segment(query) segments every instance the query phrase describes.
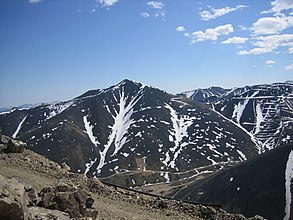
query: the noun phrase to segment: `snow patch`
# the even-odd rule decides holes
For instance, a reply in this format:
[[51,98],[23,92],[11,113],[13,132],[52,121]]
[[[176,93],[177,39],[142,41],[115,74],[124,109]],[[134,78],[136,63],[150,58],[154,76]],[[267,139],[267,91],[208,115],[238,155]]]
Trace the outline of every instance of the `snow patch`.
[[121,153],[121,155],[125,156],[123,157],[128,157],[129,155],[129,153]]
[[[172,148],[170,148],[170,151],[166,153],[166,159],[162,162],[168,167],[175,168],[175,162],[181,152],[183,147],[186,146],[184,143],[182,143],[184,137],[188,137],[188,133],[187,131],[189,127],[193,124],[193,121],[195,117],[183,116],[179,115],[176,111],[176,110],[172,108],[173,107],[166,103],[165,106],[170,112],[171,120],[172,124],[172,128],[169,132],[169,141],[174,143],[175,146]],[[172,161],[170,161],[171,158],[169,152],[171,153],[173,157]]]
[[48,120],[57,115],[61,113],[71,106],[74,102],[72,101],[64,103],[63,104],[59,103],[55,103],[48,106],[49,110],[50,111],[48,116],[47,116],[46,120]]
[[238,154],[241,156],[240,160],[243,161],[243,160],[247,160],[247,159],[243,152],[237,149]]
[[86,131],[85,131],[90,139],[91,142],[97,147],[98,144],[100,144],[98,140],[96,140],[96,138],[93,133],[93,130],[92,130],[94,126],[92,125],[90,125],[90,123],[88,119],[88,116],[84,116],[83,119],[83,120],[85,127]]
[[219,164],[217,162],[210,158],[212,157],[208,156],[207,159],[208,160],[212,162],[212,166],[213,165]]
[[92,161],[91,159],[90,162],[85,164],[86,168],[84,174],[86,175],[89,171],[90,169],[96,161],[97,159],[96,157],[96,159]]

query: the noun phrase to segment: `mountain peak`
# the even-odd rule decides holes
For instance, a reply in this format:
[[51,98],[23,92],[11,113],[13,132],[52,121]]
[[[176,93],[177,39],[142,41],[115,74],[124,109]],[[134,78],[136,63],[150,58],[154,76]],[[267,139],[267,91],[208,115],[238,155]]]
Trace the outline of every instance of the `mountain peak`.
[[146,86],[142,84],[142,83],[134,81],[134,80],[129,79],[125,79],[123,80],[115,86],[130,85],[135,85],[140,87],[144,86],[142,87]]

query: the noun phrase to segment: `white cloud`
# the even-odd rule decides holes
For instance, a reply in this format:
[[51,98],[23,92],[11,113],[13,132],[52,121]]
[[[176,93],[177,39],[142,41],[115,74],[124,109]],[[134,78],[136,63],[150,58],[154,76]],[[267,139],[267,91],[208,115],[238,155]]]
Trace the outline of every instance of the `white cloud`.
[[271,65],[276,63],[276,62],[272,60],[268,60],[265,62],[267,65]]
[[293,47],[290,47],[288,50],[288,51],[290,54],[293,53]]
[[281,16],[283,17],[264,17],[257,20],[250,29],[254,32],[255,35],[260,35],[275,34],[279,33],[284,30],[292,26],[293,26],[293,17]]
[[226,24],[226,25],[215,27],[217,28],[209,28],[204,31],[198,31],[191,33],[190,38],[191,36],[192,41],[191,43],[193,44],[197,42],[208,40],[212,40],[214,41],[218,39],[218,36],[224,35],[228,35],[228,34],[233,32],[233,26],[230,24]]
[[293,1],[291,0],[276,0],[270,4],[274,7],[271,10],[272,12],[279,13],[285,10],[293,10]]
[[228,7],[218,9],[212,8],[211,7],[209,11],[203,11],[200,13],[201,19],[207,21],[211,19],[215,19],[216,18],[227,14],[242,8],[243,8],[247,7],[243,5],[239,5],[234,8]]
[[256,38],[257,41],[253,43],[256,46],[266,48],[270,48],[275,49],[282,46],[287,46],[292,47],[293,45],[293,34],[283,34],[279,35],[275,35],[265,36],[261,36]]
[[153,1],[149,1],[148,3],[147,1],[147,5],[151,7],[151,8],[158,9],[163,9],[164,5],[162,2]]
[[178,26],[176,29],[176,31],[180,32],[184,32],[186,30],[184,26]]
[[148,12],[145,12],[141,13],[141,16],[144,17],[148,17],[152,16],[157,17],[166,17],[166,13],[164,9],[164,5],[165,6],[162,2],[158,1],[148,1],[147,4],[148,8]]
[[283,34],[279,35],[262,36],[255,38],[255,42],[253,42],[253,45],[257,47],[247,51],[241,51],[237,54],[242,55],[248,55],[250,54],[257,55],[271,52],[276,49],[280,47],[293,47],[293,34]]
[[293,70],[293,64],[292,64],[285,66],[285,70],[289,70],[287,71],[292,70]]
[[245,51],[241,51],[237,54],[242,55],[251,55],[249,54],[257,55],[267,53],[272,52],[272,49],[268,48],[255,48],[247,51],[243,50]]
[[99,0],[100,4],[102,4],[102,7],[108,7],[112,6],[120,0]]
[[222,44],[241,44],[245,43],[248,39],[249,38],[235,37],[237,36],[230,38],[222,42]]
[[140,16],[145,18],[150,17],[150,14],[146,12],[142,12],[141,11]]
[[42,2],[44,0],[29,0],[28,2],[32,4],[34,4]]

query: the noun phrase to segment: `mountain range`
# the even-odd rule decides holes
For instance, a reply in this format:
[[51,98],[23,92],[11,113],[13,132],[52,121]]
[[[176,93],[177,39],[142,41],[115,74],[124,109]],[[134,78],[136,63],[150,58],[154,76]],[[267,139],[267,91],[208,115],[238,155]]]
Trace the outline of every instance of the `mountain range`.
[[[143,190],[149,187],[153,190],[157,187],[157,193],[195,202],[220,203],[227,210],[251,216],[258,214],[274,219],[284,216],[284,210],[290,213],[287,202],[292,183],[293,176],[286,167],[293,140],[293,82],[256,85],[230,89],[225,89],[218,87],[211,87],[207,89],[200,89],[173,95],[162,90],[129,80],[124,80],[118,84],[105,89],[91,90],[71,100],[21,108],[13,108],[0,113],[0,133],[26,142],[29,149],[41,154],[60,164],[65,163],[70,166],[73,171],[98,178],[109,183]],[[263,198],[269,201],[272,207],[279,207],[273,212],[260,202]],[[249,206],[245,205],[244,199],[258,201]],[[262,187],[267,182],[276,176],[277,180]],[[246,173],[254,173],[248,177]],[[284,192],[285,185],[288,191]],[[276,163],[280,164],[275,168]]]
[[257,149],[256,144],[246,132],[205,105],[188,99],[182,96],[175,96],[158,89],[128,80],[124,80],[118,84],[109,88],[89,91],[82,95],[69,101],[43,105],[26,109],[14,109],[7,113],[1,113],[0,118],[1,133],[20,139],[26,142],[29,148],[48,157],[60,163],[65,162],[76,171],[92,176],[101,177],[129,170],[147,170],[160,171],[160,179],[154,181],[169,181],[169,172],[182,172],[204,166],[229,163],[235,161],[243,161],[257,155]]
[[181,93],[186,96],[186,97],[196,101],[202,102],[207,104],[222,115],[233,121],[250,133],[255,139],[259,146],[259,153],[263,153],[266,151],[287,143],[292,142],[293,138],[292,128],[293,124],[293,81],[288,81],[284,83],[263,84],[230,89],[225,89],[218,87],[212,87],[205,89],[198,89]]

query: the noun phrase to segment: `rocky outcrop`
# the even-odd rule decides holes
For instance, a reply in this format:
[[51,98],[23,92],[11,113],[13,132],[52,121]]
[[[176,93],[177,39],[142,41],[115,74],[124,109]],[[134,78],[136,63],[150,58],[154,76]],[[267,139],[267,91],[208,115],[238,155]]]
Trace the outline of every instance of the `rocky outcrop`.
[[0,175],[0,219],[22,219],[26,220],[30,217],[29,212],[27,208],[27,204],[25,192],[24,185],[18,182],[14,179],[7,179]]
[[98,211],[92,207],[94,203],[94,199],[90,196],[84,190],[75,188],[67,185],[61,185],[51,186],[43,188],[39,194],[36,193],[36,190],[31,187],[26,187],[15,179],[11,179],[5,178],[0,174],[0,219],[6,219],[10,220],[19,219],[27,220],[48,219],[68,219],[72,218],[76,219],[85,218],[97,218]]
[[40,192],[41,200],[39,206],[50,209],[56,209],[65,212],[69,214],[71,218],[90,217],[97,217],[98,211],[92,208],[94,201],[85,191],[80,189],[76,189],[73,187],[66,185],[58,185],[53,187],[46,187]]
[[7,144],[6,147],[7,153],[22,153],[26,147],[26,144],[21,141],[17,140],[10,139]]
[[0,148],[1,148],[3,152],[8,153],[23,153],[27,146],[26,143],[23,142],[19,140],[15,140],[8,137],[4,135],[0,135]]
[[[51,186],[47,186],[38,192],[37,190],[20,179],[12,178],[5,178],[0,173],[0,219],[15,220],[13,219],[33,220],[62,219],[60,220],[87,218],[96,218],[98,211],[93,208],[94,200],[86,191],[71,183],[60,180],[55,184]],[[0,136],[1,146],[1,155],[0,160],[5,161],[8,166],[15,164],[22,167],[27,167],[28,170],[40,170],[45,174],[50,175],[54,172],[58,172],[61,178],[70,170],[70,167],[64,163],[62,168],[57,164],[27,150],[26,149],[26,144],[20,141],[11,139],[3,135]]]

